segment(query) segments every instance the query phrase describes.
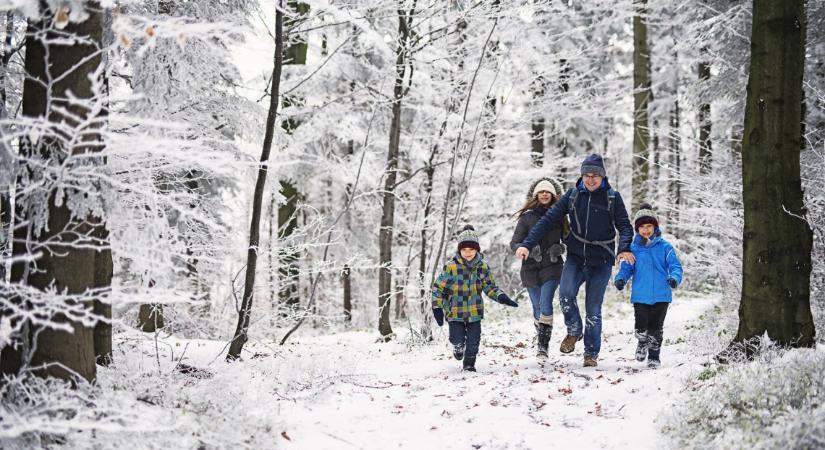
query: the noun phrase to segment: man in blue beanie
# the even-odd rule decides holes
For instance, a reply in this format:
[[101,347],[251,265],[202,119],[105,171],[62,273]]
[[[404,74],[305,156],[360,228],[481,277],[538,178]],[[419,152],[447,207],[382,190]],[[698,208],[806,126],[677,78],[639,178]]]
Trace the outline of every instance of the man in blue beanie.
[[[567,333],[560,346],[561,353],[569,353],[574,350],[576,342],[584,337],[584,367],[593,367],[597,365],[601,342],[601,309],[605,292],[616,258],[635,264],[635,259],[630,251],[634,230],[620,194],[611,188],[608,182],[602,157],[595,153],[585,158],[581,165],[581,176],[574,187],[567,191],[559,200],[534,226],[516,251],[518,259],[527,259],[531,250],[546,232],[568,215],[570,224],[570,233],[566,240],[568,257],[564,264],[560,282],[559,295]],[[576,298],[581,284],[585,284],[585,323],[584,328]],[[616,252],[616,233],[618,229],[618,252]]]

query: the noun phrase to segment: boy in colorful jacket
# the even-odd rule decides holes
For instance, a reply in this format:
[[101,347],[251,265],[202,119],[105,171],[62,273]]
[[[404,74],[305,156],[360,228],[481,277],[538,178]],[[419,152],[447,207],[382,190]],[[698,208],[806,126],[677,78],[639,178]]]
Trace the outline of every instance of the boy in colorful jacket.
[[648,360],[648,367],[655,368],[660,366],[660,348],[663,336],[663,326],[668,306],[672,300],[672,291],[681,283],[683,271],[679,260],[671,244],[662,238],[657,217],[649,204],[643,203],[634,218],[634,226],[637,233],[631,246],[631,250],[635,257],[635,265],[624,261],[614,280],[614,286],[621,291],[628,281],[633,278],[631,298],[634,307],[635,319],[635,334],[638,340],[635,356],[638,361]]
[[517,307],[517,303],[509,298],[502,290],[497,287],[488,265],[481,255],[478,236],[471,225],[466,225],[459,234],[458,252],[446,263],[441,273],[434,282],[432,290],[432,305],[434,317],[438,325],[442,327],[445,317],[449,326],[449,339],[453,347],[453,353],[456,359],[463,360],[463,370],[475,371],[475,362],[480,343],[481,323],[484,311],[482,291],[493,300],[508,306]]

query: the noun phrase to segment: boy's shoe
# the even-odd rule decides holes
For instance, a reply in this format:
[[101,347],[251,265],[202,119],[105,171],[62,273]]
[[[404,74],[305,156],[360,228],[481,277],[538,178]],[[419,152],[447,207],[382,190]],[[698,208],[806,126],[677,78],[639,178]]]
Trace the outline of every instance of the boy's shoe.
[[582,339],[583,336],[575,336],[567,335],[562,341],[560,345],[560,353],[570,353],[574,351],[576,342]]
[[596,367],[597,365],[597,358],[592,356],[584,356],[584,362],[583,366],[586,367]]
[[475,363],[476,357],[468,357],[464,359],[463,366],[463,370],[472,372],[476,372],[475,365]]
[[454,345],[453,349],[453,353],[454,357],[458,360],[462,360],[464,355],[465,348],[465,344],[457,344],[459,345]]
[[646,359],[648,352],[648,348],[647,341],[640,339],[638,342],[637,347],[635,353],[635,360],[642,362]]
[[459,344],[457,345],[453,345],[453,353],[454,357],[458,360],[462,360],[464,356],[465,348],[465,344]]
[[660,360],[656,359],[650,359],[648,362],[648,368],[655,369],[659,367],[660,367],[661,363]]
[[537,357],[543,359],[547,359],[548,355],[549,342],[551,337],[552,331],[552,325],[544,323],[540,323],[538,327],[537,340],[538,340],[537,351]]

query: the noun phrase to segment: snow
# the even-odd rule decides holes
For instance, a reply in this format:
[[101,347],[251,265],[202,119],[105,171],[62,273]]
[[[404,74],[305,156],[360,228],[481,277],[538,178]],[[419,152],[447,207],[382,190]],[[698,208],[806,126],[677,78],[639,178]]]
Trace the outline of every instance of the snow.
[[[652,370],[633,359],[632,306],[612,291],[604,307],[603,341],[599,364],[597,368],[583,368],[581,341],[572,355],[558,354],[558,344],[565,334],[561,315],[556,313],[550,360],[543,366],[536,360],[531,341],[534,331],[527,303],[512,311],[495,304],[489,305],[482,327],[482,342],[475,373],[462,372],[450,352],[445,328],[437,329],[433,345],[408,345],[405,330],[391,343],[377,343],[374,330],[356,330],[317,336],[298,336],[281,348],[272,342],[249,341],[243,362],[229,364],[224,362],[225,342],[169,339],[159,339],[156,352],[154,339],[118,338],[118,347],[138,345],[142,352],[128,351],[129,359],[108,375],[126,372],[153,372],[159,360],[163,372],[169,371],[175,360],[214,371],[214,378],[166,386],[166,390],[184,389],[191,393],[165,393],[160,396],[186,395],[204,405],[223,405],[222,424],[188,414],[204,410],[202,405],[188,409],[178,397],[176,408],[182,411],[172,429],[191,429],[201,442],[225,445],[233,432],[255,434],[257,441],[234,444],[295,449],[390,448],[540,448],[564,443],[579,448],[662,448],[657,419],[685,385],[685,381],[701,371],[706,358],[689,343],[689,332],[702,312],[713,306],[718,297],[676,297],[666,320],[661,369]],[[242,421],[232,415],[233,411],[246,416]],[[157,415],[168,422],[168,414]]]

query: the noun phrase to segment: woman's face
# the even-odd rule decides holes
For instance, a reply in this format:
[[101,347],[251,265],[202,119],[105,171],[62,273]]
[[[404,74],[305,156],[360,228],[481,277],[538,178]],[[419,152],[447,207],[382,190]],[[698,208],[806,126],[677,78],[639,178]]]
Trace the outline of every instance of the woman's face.
[[474,248],[468,247],[464,247],[460,249],[460,253],[463,259],[469,262],[473,260],[476,256],[477,252]]
[[537,200],[540,204],[545,205],[545,206],[550,204],[553,199],[553,195],[548,191],[540,191],[537,195]]

